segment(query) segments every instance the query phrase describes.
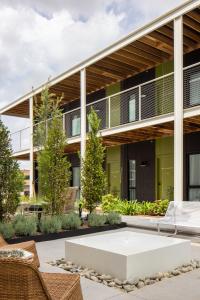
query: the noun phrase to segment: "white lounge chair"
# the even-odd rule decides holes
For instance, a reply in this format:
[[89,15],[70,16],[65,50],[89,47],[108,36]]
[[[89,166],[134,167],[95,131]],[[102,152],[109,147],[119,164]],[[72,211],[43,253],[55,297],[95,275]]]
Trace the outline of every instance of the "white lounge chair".
[[160,225],[170,225],[174,226],[175,230],[174,234],[177,234],[178,230],[178,227],[192,228],[196,229],[200,229],[200,202],[192,201],[184,201],[180,203],[181,204],[177,206],[173,200],[169,204],[167,211],[164,217],[160,218],[156,220],[154,219],[150,221],[157,225],[157,229],[159,233],[160,231]]

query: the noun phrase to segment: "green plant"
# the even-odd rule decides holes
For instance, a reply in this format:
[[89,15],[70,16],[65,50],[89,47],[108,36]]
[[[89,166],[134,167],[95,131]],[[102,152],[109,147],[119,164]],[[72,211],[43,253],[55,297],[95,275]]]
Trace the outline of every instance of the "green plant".
[[0,222],[7,217],[14,214],[20,201],[20,193],[23,189],[24,180],[24,176],[20,170],[17,162],[13,156],[12,158],[12,150],[11,145],[10,134],[8,130],[0,119]]
[[116,212],[110,212],[107,216],[107,221],[110,225],[119,224],[121,223],[121,216]]
[[98,135],[100,124],[100,120],[92,107],[90,113],[88,116],[88,121],[90,130],[88,134],[88,138],[87,143],[85,157],[82,161],[81,177],[82,195],[85,201],[85,207],[91,213],[102,200],[102,195],[104,194],[106,186],[106,179],[105,172],[103,167],[103,163],[105,154],[105,148],[102,143],[102,138]]
[[5,239],[9,239],[13,237],[14,237],[15,233],[15,231],[12,223],[0,223],[0,232]]
[[90,213],[92,214],[89,214],[88,218],[88,222],[89,226],[94,227],[98,226],[102,226],[106,223],[107,219],[106,215],[102,215],[94,213]]
[[40,222],[40,231],[43,233],[56,233],[60,231],[62,227],[62,222],[60,217],[58,216],[46,216],[42,218]]
[[68,213],[70,214],[63,215],[61,216],[62,226],[63,229],[78,229],[81,225],[81,221],[78,215],[74,213]]
[[35,217],[31,216],[32,217],[19,216],[15,218],[14,222],[13,222],[16,235],[23,236],[28,236],[35,235],[37,231],[37,221]]
[[120,201],[119,198],[116,197],[111,194],[107,194],[102,197],[102,202],[101,206],[103,211],[107,213],[107,212],[114,211],[116,210],[118,205]]
[[116,210],[117,211],[122,214],[125,215],[137,215],[141,213],[141,209],[140,205],[136,200],[134,201],[121,200],[121,202],[120,200],[118,206]]
[[[48,92],[48,87],[42,93],[41,100],[41,104],[35,108],[36,120],[40,122],[36,127],[35,138],[40,146],[37,158],[38,163],[39,183],[39,193],[43,198],[46,203],[45,208],[48,213],[52,215],[60,215],[63,211],[65,200],[64,194],[69,184],[71,175],[70,166],[71,166],[65,153],[65,148],[67,143],[65,134],[63,129],[62,112],[59,108],[62,98],[58,98],[53,94]],[[45,133],[45,138],[41,137],[44,133],[41,129],[47,122],[47,118],[51,118],[48,122],[48,129]]]
[[169,200],[165,199],[163,200],[156,200],[154,203],[154,209],[153,214],[156,215],[161,215],[159,216],[165,215],[166,212],[169,205]]

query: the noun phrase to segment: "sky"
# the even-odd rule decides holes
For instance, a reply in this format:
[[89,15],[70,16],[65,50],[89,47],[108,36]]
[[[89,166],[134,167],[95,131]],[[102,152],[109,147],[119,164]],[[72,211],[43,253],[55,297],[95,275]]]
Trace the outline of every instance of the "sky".
[[[0,0],[0,18],[1,22],[0,31],[0,108],[12,102],[29,91],[42,83],[64,71],[68,68],[78,63],[122,37],[131,31],[145,24],[184,1],[185,0],[84,0]],[[27,120],[23,119],[8,117],[3,117],[3,120],[11,132],[24,128],[28,124]]]

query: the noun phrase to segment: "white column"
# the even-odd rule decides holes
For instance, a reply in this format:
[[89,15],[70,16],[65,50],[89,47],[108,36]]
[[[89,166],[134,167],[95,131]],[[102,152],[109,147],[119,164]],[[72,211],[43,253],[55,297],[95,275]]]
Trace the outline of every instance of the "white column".
[[81,158],[83,159],[85,158],[86,142],[86,69],[82,69],[80,73],[80,98],[81,116],[81,143],[80,147],[81,151]]
[[174,201],[177,206],[181,205],[183,198],[183,26],[182,17],[177,17],[179,18],[174,19]]
[[29,100],[29,111],[30,129],[30,197],[33,197],[34,195],[34,153],[33,136],[33,98],[32,96]]

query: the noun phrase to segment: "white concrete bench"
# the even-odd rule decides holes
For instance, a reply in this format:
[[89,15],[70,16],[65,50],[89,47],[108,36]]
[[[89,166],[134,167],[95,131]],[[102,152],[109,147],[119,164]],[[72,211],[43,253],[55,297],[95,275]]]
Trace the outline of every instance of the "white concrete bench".
[[158,232],[160,232],[160,225],[170,225],[174,226],[176,235],[178,231],[178,227],[191,228],[196,229],[200,229],[200,202],[194,201],[184,201],[178,206],[173,202],[175,201],[171,201],[169,204],[167,211],[164,217],[160,218],[156,220],[151,220],[154,224],[158,224],[157,225]]

